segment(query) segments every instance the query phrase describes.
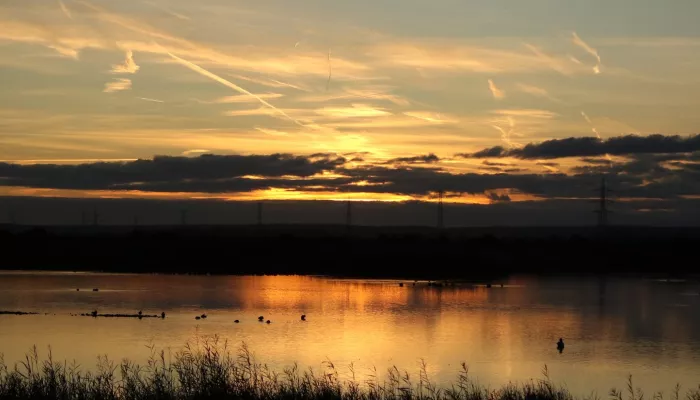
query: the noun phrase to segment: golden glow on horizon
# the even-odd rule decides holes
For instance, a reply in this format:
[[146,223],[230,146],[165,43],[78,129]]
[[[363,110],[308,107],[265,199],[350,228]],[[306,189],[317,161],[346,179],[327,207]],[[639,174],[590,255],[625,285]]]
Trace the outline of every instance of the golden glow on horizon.
[[[35,188],[8,186],[0,186],[0,196],[26,196],[52,198],[76,198],[129,199],[142,198],[147,199],[170,200],[205,199],[229,201],[267,201],[298,200],[339,201],[374,202],[391,202],[395,203],[413,201],[437,202],[437,194],[427,195],[405,195],[388,193],[323,191],[321,187],[316,191],[300,191],[292,189],[274,188],[237,193],[170,192],[157,192],[133,190],[114,191],[106,190],[80,190]],[[491,204],[495,201],[482,194],[448,194],[444,199],[444,203],[462,204]],[[515,193],[507,191],[493,191],[508,194],[511,202],[544,200],[539,197],[527,194]]]

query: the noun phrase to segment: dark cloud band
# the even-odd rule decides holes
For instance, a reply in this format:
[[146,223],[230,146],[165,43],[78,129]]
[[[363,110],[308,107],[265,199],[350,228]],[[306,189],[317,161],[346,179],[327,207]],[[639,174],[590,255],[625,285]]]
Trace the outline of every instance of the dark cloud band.
[[685,136],[656,134],[647,136],[629,135],[609,138],[602,140],[595,137],[575,137],[549,140],[539,143],[531,143],[521,148],[507,149],[501,146],[488,148],[472,153],[461,153],[457,155],[466,158],[491,158],[512,157],[522,159],[552,159],[570,157],[591,157],[608,155],[659,154],[690,153],[700,151],[700,135]]

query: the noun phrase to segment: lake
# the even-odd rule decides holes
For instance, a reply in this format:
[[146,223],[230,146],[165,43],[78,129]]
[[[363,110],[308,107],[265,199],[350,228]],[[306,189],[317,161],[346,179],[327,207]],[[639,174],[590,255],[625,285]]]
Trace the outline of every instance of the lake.
[[[370,376],[374,366],[381,377],[388,367],[395,365],[416,377],[420,361],[425,360],[431,378],[443,385],[455,380],[461,362],[467,362],[472,378],[493,387],[509,382],[541,378],[542,368],[547,365],[551,379],[583,397],[595,392],[603,398],[613,386],[624,389],[628,375],[650,395],[657,390],[669,394],[677,382],[686,388],[700,385],[700,285],[696,282],[614,278],[552,278],[512,277],[491,287],[466,285],[435,287],[423,282],[410,282],[353,280],[290,276],[188,276],[13,272],[0,272],[0,310],[38,312],[42,315],[0,315],[0,351],[8,363],[19,361],[34,344],[45,357],[50,345],[55,359],[75,360],[85,370],[95,366],[98,355],[107,355],[116,362],[124,358],[143,363],[150,355],[149,345],[172,353],[181,349],[188,340],[202,340],[217,335],[235,350],[244,341],[259,360],[279,370],[294,363],[319,370],[325,360],[332,360],[345,377],[352,362],[359,380]],[[70,315],[95,310],[101,313],[159,314],[164,311],[166,319],[91,318]],[[556,348],[556,342],[561,336],[567,345],[561,355]],[[272,321],[270,325],[256,321],[259,314]],[[195,316],[206,313],[209,318],[195,321]],[[300,321],[300,314],[307,314],[307,322]]]

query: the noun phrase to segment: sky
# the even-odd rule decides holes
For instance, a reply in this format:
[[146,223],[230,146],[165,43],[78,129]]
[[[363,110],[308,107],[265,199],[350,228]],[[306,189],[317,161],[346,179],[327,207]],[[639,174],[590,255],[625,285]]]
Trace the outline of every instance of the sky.
[[557,208],[567,200],[585,203],[598,195],[602,176],[625,212],[683,221],[688,205],[700,198],[700,162],[699,113],[700,3],[694,0],[663,2],[651,0],[500,0],[490,1],[442,0],[326,1],[314,0],[249,2],[230,0],[3,0],[0,9],[0,197],[17,197],[209,200],[340,200],[435,203],[441,191],[447,203],[490,206]]

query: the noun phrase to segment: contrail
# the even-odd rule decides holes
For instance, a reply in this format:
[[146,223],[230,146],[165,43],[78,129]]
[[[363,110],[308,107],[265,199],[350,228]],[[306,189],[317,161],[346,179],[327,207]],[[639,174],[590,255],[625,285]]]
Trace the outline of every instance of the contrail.
[[174,17],[184,21],[189,21],[192,19],[191,18],[182,14],[173,11],[152,1],[147,1],[146,4],[148,4]]
[[514,133],[515,127],[515,122],[509,115],[508,118],[509,128],[507,131],[503,128],[498,125],[493,124],[492,127],[501,132],[501,138],[506,145],[511,148],[517,146],[511,139],[512,134]]
[[183,59],[165,50],[169,56],[184,66],[198,73],[234,90],[235,90],[242,94],[248,95],[258,100],[262,104],[270,108],[291,121],[300,126],[305,127],[305,125],[288,115],[282,110],[277,108],[260,97],[237,85],[203,68],[189,61]]
[[602,139],[594,125],[593,127],[593,123],[592,121],[584,111],[581,111],[581,114],[587,122],[591,125],[593,133],[595,133],[597,138],[600,139]]
[[70,19],[72,19],[72,16],[69,9],[67,7],[62,0],[58,0],[59,6],[60,4],[61,9],[66,16]]
[[[592,121],[587,114],[583,111],[581,111],[581,114],[586,121],[588,122],[591,127],[593,134],[594,132],[596,136],[599,140],[603,140],[602,139],[600,135],[595,126],[594,126]],[[612,159],[610,155],[606,153],[605,156],[608,161],[610,166],[612,166]]]
[[331,56],[331,49],[329,49],[328,56],[328,60],[329,74],[328,78],[326,91],[328,91],[331,80],[332,73]]
[[601,58],[596,49],[595,49],[589,45],[580,38],[576,32],[572,32],[573,39],[573,43],[580,47],[588,53],[596,58],[598,63],[593,68],[594,73],[599,74],[601,71],[601,65],[602,63]]

